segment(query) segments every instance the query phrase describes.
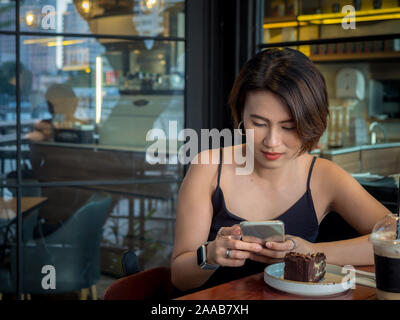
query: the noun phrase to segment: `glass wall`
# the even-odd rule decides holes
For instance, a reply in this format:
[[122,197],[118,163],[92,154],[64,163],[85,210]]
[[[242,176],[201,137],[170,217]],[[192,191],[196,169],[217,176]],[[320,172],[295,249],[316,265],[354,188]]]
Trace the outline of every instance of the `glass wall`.
[[15,1],[3,1],[1,2],[0,3],[0,30],[3,31],[15,31],[15,26],[16,28],[15,21]]
[[[137,255],[139,270],[168,264],[172,250],[176,197],[184,168],[176,161],[157,162],[154,158],[175,159],[180,143],[177,138],[179,131],[184,128],[185,96],[185,0],[125,1],[82,0],[10,1],[0,2],[0,136],[2,211],[12,202],[15,224],[21,215],[22,249],[18,255],[17,234],[1,244],[7,249],[1,264],[4,271],[15,283],[7,288],[0,288],[3,298],[14,297],[18,291],[31,298],[72,296],[78,298],[101,298],[107,283],[123,275],[121,264],[122,253],[129,249]],[[56,290],[52,287],[50,279],[44,289],[42,281],[45,273],[40,268],[46,265],[54,266],[56,273]],[[157,141],[159,147],[156,154],[147,152],[149,147]],[[13,258],[22,260],[22,267],[18,274]],[[69,258],[80,262],[69,268],[64,266]],[[19,289],[15,284],[18,276],[23,276]],[[160,129],[165,133],[161,138],[153,129]],[[5,216],[3,226],[13,220]],[[14,18],[19,11],[19,19]]]

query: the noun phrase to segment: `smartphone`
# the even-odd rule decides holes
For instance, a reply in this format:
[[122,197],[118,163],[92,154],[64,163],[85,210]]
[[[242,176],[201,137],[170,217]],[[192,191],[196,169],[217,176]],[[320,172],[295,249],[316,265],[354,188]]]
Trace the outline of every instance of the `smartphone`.
[[242,234],[242,240],[249,242],[260,242],[259,239],[260,239],[265,243],[266,241],[283,242],[285,241],[285,237],[284,224],[281,220],[270,220],[269,221],[249,222],[245,221],[240,223],[241,230]]

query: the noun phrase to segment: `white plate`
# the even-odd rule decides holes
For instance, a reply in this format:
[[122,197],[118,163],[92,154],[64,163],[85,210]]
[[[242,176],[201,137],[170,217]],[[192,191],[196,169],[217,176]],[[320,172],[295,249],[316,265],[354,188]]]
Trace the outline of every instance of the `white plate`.
[[305,296],[326,296],[344,292],[351,288],[355,285],[355,277],[350,277],[347,272],[341,273],[342,269],[341,267],[334,265],[327,264],[325,277],[321,281],[317,283],[293,281],[283,279],[284,271],[284,262],[275,264],[265,267],[264,274],[264,281],[269,285],[274,288],[288,293]]

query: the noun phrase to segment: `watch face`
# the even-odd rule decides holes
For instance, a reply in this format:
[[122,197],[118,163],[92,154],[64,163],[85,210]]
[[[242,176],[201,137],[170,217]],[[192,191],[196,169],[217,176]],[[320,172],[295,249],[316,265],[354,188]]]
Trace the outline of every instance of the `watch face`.
[[205,261],[205,249],[204,245],[203,245],[199,247],[197,251],[197,262],[200,267]]
[[212,265],[207,263],[206,258],[206,245],[203,245],[199,247],[197,251],[197,262],[201,269],[208,270],[215,270],[220,266],[218,265]]

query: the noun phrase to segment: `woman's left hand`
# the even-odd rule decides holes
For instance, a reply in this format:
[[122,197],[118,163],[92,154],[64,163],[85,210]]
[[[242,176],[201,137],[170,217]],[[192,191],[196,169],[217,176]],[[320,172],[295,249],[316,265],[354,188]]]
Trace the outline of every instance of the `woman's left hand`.
[[293,251],[305,254],[310,253],[315,253],[314,244],[303,239],[299,237],[287,235],[285,242],[265,242],[263,248],[257,253],[252,253],[249,259],[256,261],[270,264],[275,263],[282,261],[286,253]]

